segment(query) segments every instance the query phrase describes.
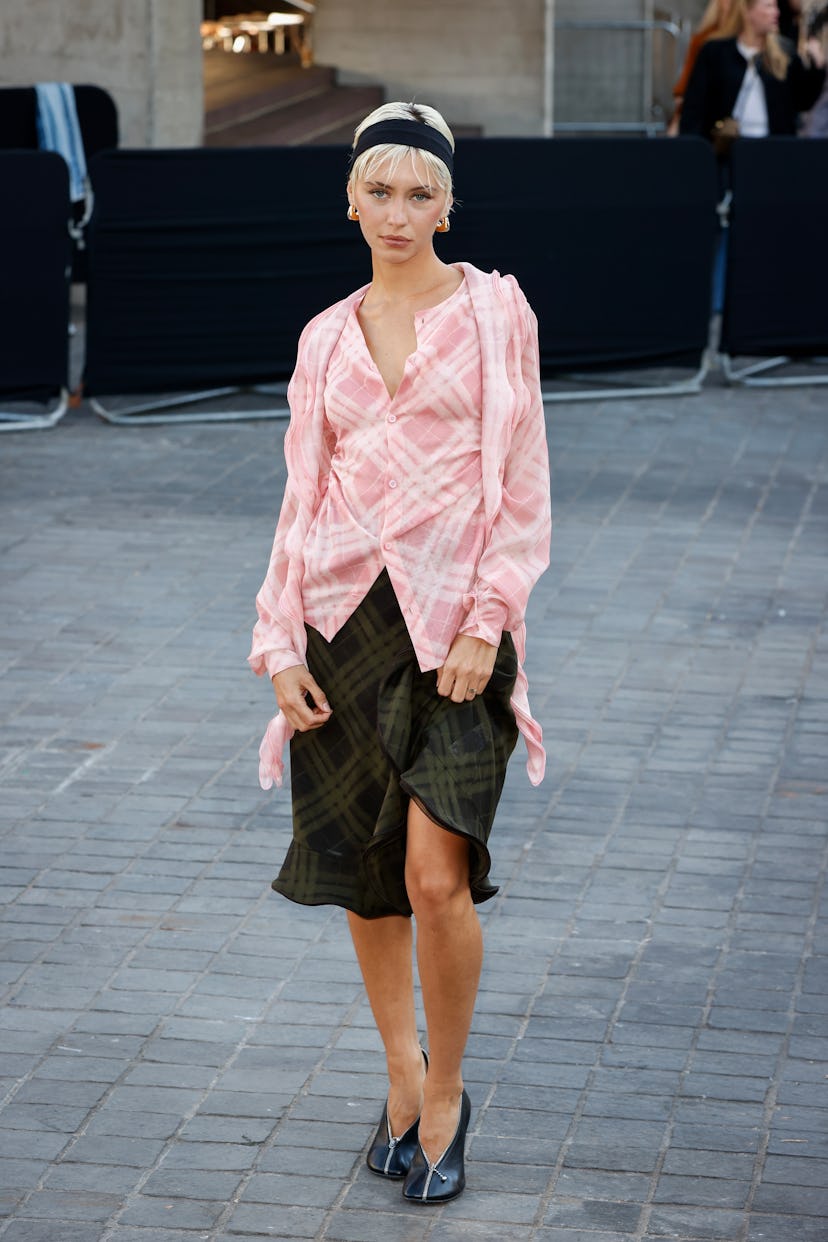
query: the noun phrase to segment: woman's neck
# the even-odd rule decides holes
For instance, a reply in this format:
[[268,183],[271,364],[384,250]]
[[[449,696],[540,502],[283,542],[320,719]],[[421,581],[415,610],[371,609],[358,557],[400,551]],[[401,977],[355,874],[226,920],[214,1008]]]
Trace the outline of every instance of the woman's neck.
[[744,27],[739,35],[738,40],[743,45],[759,51],[764,51],[766,42],[766,35],[757,33],[748,27]]
[[433,251],[403,264],[386,263],[375,258],[373,262],[373,275],[371,286],[374,296],[391,301],[404,301],[421,297],[432,289],[440,285],[446,279],[446,266]]

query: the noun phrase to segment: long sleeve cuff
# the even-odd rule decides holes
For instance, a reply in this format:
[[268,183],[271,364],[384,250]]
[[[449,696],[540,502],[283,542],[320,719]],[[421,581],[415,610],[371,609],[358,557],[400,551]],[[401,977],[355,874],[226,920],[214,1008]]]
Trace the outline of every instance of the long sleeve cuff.
[[290,649],[274,649],[267,651],[264,655],[264,661],[269,678],[287,669],[304,663],[303,659]]
[[466,617],[457,633],[481,639],[495,647],[499,647],[508,614],[508,606],[496,597],[480,599],[477,594],[467,594],[463,601],[467,609]]

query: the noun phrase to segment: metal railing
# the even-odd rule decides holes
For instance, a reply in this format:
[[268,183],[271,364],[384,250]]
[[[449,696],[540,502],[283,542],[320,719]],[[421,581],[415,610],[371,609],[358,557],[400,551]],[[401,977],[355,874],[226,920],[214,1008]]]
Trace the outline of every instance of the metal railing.
[[[555,23],[555,100],[553,129],[556,134],[641,134],[655,136],[665,131],[669,119],[672,86],[680,71],[680,60],[686,45],[689,32],[682,22],[670,17],[650,20],[562,20]],[[610,119],[595,116],[571,117],[566,104],[567,87],[574,82],[579,85],[573,93],[579,101],[592,97],[596,111],[624,111],[626,102],[632,115]],[[626,50],[634,53],[625,66],[619,55],[618,41],[606,35],[640,36],[633,45],[628,41]],[[590,36],[583,40],[574,39],[564,55],[560,35],[579,33]]]

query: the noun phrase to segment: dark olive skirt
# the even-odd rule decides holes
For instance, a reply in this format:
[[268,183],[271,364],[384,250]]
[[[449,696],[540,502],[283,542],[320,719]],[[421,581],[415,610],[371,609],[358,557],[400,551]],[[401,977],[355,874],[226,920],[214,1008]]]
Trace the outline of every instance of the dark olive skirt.
[[504,633],[488,688],[473,700],[457,704],[437,694],[435,671],[421,672],[387,571],[383,571],[360,606],[329,644],[314,628],[307,627],[307,665],[334,709],[330,721],[318,730],[295,734],[290,744],[293,840],[273,888],[294,901],[307,905],[336,904],[367,918],[412,914],[404,880],[408,800],[414,799],[431,820],[470,841],[470,896],[479,903],[498,892],[488,879],[490,860],[487,844],[509,758],[519,736],[510,703],[518,664],[511,636]]

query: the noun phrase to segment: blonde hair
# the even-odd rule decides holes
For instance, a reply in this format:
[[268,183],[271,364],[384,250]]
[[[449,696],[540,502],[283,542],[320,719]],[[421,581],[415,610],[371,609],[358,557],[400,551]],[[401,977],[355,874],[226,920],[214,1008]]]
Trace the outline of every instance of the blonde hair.
[[[404,159],[419,160],[424,167],[429,185],[445,194],[447,211],[452,194],[452,179],[450,171],[444,162],[430,151],[391,143],[384,143],[360,153],[355,161],[349,175],[348,184],[361,180],[370,180],[380,165],[389,162],[392,176]],[[454,138],[445,120],[437,110],[427,105],[402,102],[385,103],[370,113],[356,128],[352,148],[356,145],[364,130],[379,122],[396,120],[417,121],[430,126],[440,133],[454,150]]]
[[727,22],[733,6],[734,0],[710,0],[696,29],[698,33],[705,33],[720,30]]
[[[783,49],[777,34],[766,35],[762,58],[764,65],[778,80],[785,80],[790,59]],[[726,38],[739,37],[747,23],[747,13],[758,0],[735,0],[728,18],[719,29],[719,37]]]

